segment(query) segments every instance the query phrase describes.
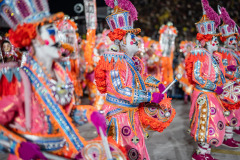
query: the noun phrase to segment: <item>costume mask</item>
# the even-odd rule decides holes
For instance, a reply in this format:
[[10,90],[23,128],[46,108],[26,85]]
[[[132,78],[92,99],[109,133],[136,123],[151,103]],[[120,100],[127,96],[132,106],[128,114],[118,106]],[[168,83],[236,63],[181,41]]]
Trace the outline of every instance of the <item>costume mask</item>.
[[56,24],[48,24],[44,25],[39,27],[41,28],[38,28],[38,35],[37,39],[40,44],[41,45],[35,45],[35,47],[39,47],[37,48],[41,49],[41,53],[45,56],[50,58],[55,59],[59,58],[61,55],[60,48],[60,44],[59,39],[57,35],[57,29],[55,25]]
[[225,42],[225,46],[228,48],[235,50],[237,47],[237,40],[236,36],[232,36],[228,38],[227,39]]
[[139,50],[138,39],[133,33],[127,33],[125,37],[123,39],[120,44],[120,47],[123,51],[127,52],[126,53],[129,57],[133,57]]
[[213,53],[213,52],[218,50],[219,42],[216,36],[213,36],[212,40],[207,42],[206,43],[206,48],[211,52],[209,53]]

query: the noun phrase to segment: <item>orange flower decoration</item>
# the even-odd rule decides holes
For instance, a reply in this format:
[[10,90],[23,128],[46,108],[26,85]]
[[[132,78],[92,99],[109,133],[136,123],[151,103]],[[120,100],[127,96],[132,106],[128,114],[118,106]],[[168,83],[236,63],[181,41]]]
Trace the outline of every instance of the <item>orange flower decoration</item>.
[[213,37],[214,36],[209,34],[205,35],[198,33],[196,39],[199,41],[205,40],[203,41],[207,42],[209,41],[212,40]]
[[20,48],[26,47],[31,45],[31,42],[33,38],[34,40],[37,34],[36,33],[36,24],[26,24],[26,23],[22,25],[18,25],[15,31],[14,32],[11,28],[9,31],[9,38],[11,42],[12,42],[15,47]]
[[117,40],[117,39],[121,41],[126,34],[127,32],[124,30],[117,28],[119,29],[114,29],[113,33],[112,31],[108,34],[108,38],[109,37],[111,41],[113,41]]

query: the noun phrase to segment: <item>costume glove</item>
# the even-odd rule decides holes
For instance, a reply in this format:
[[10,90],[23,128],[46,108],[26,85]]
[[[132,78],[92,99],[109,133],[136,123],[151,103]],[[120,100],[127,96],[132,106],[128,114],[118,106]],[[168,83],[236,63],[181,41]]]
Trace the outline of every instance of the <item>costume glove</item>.
[[227,70],[230,71],[236,71],[236,66],[234,65],[229,65],[228,67],[227,65]]
[[106,120],[104,115],[96,111],[92,113],[91,116],[91,122],[93,123],[97,130],[98,134],[100,134],[100,132],[99,128],[101,127],[104,134],[106,137],[106,128],[107,130]]
[[157,103],[161,102],[164,97],[164,94],[158,93],[159,92],[156,92],[152,93],[152,96],[151,103]]
[[23,142],[20,144],[20,148],[18,150],[20,158],[24,160],[39,159],[43,160],[47,160],[47,159],[41,152],[39,146],[30,142]]
[[159,84],[158,89],[159,87],[159,92],[162,93],[166,88],[163,84]]
[[223,87],[217,86],[215,90],[214,90],[218,95],[222,94],[223,90]]

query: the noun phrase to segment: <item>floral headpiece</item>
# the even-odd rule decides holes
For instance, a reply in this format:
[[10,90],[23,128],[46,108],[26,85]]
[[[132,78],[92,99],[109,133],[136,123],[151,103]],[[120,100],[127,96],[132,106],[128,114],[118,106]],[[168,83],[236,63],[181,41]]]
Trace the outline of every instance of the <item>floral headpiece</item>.
[[199,33],[197,35],[196,39],[200,41],[201,42],[205,42],[212,40],[213,35],[214,36],[219,36],[221,35],[216,33],[216,28],[219,26],[220,22],[220,18],[216,12],[209,6],[208,0],[202,0],[203,14],[202,19],[198,22],[196,23],[196,27]]
[[114,12],[106,18],[106,20],[111,30],[111,31],[109,34],[111,40],[113,41],[119,39],[117,40],[121,40],[127,32],[137,34],[142,30],[139,28],[134,29],[133,27],[133,23],[136,19],[137,21],[137,13],[136,9],[132,3],[128,0],[105,0],[106,3],[109,7],[114,8]]
[[38,25],[43,25],[47,23],[51,23],[56,20],[64,17],[64,14],[60,12],[51,16],[50,13],[48,4],[47,0],[1,0],[0,3],[0,13],[4,20],[8,23],[11,28],[9,32],[9,38],[13,45],[20,48],[26,47],[31,45],[31,40],[35,38],[36,36],[36,29]]
[[234,36],[238,36],[238,31],[236,25],[236,24],[230,17],[228,13],[224,7],[222,7],[218,6],[218,11],[219,9],[220,16],[223,22],[223,23],[219,28],[220,33],[221,31],[222,36],[220,38],[222,42],[225,42],[228,37]]

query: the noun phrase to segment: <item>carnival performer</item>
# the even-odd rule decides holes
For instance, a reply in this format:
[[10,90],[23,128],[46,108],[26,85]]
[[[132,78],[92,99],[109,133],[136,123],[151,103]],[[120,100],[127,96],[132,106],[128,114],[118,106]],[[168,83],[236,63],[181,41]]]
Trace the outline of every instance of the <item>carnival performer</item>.
[[175,39],[177,35],[177,30],[170,21],[168,24],[161,27],[159,31],[160,35],[159,44],[160,42],[160,49],[162,53],[161,62],[161,68],[162,80],[165,85],[171,83],[173,80],[173,65],[172,67],[173,62],[175,47]]
[[16,62],[20,60],[21,60],[21,54],[19,50],[13,46],[9,40],[9,38],[8,37],[4,37],[1,42],[1,55],[0,55],[3,63],[12,62]]
[[[234,21],[229,17],[229,15],[224,7],[219,7],[219,11],[221,12],[220,16],[223,22],[223,23],[219,28],[220,33],[221,31],[221,35],[220,40],[224,43],[224,47],[219,47],[219,51],[222,55],[222,61],[225,68],[227,84],[235,81],[240,78],[240,72],[239,68],[240,62],[240,57],[238,56],[237,49],[237,41],[238,35],[236,25]],[[231,148],[238,148],[240,143],[240,142],[233,139],[233,131],[234,127],[238,127],[239,129],[240,124],[240,101],[239,103],[240,91],[239,92],[237,88],[239,88],[239,83],[238,85],[237,83],[233,85],[224,90],[223,94],[220,97],[225,108],[230,111],[230,114],[226,116],[226,131],[225,138],[223,144]],[[240,132],[237,128],[237,130],[235,130],[237,134],[240,134]]]
[[148,36],[148,38],[144,37],[145,43],[145,51],[148,56],[147,63],[147,72],[148,74],[153,76],[158,79],[159,79],[163,78],[160,76],[162,76],[161,74],[161,70],[160,66],[161,66],[160,62],[160,58],[161,56],[158,51],[158,42],[150,39]]
[[[101,56],[108,50],[109,46],[113,44],[113,43],[107,35],[111,32],[110,31],[109,29],[104,29],[102,33],[98,35],[97,34],[96,42],[96,46],[94,50],[94,55],[93,60],[95,65],[95,67],[100,59],[100,55]],[[99,110],[102,110],[102,107],[104,103],[105,99],[105,94],[102,94],[97,90],[96,96],[93,105],[95,107]],[[96,85],[95,82],[94,85]]]
[[240,27],[238,25],[238,54],[240,57]]
[[[191,52],[187,57],[185,62],[187,75],[190,83],[195,84],[194,90],[192,96],[192,102],[189,115],[191,132],[191,135],[198,144],[196,152],[192,155],[192,159],[197,160],[203,160],[214,159],[211,155],[211,144],[217,147],[221,145],[223,141],[225,133],[225,127],[226,121],[224,115],[224,110],[221,102],[218,97],[223,91],[222,86],[225,82],[224,71],[224,67],[221,61],[221,54],[215,52],[218,48],[218,43],[216,29],[220,23],[220,18],[210,6],[207,0],[202,0],[203,10],[203,16],[201,20],[195,24],[198,30],[197,39],[201,44],[201,48],[197,48],[191,51]],[[207,46],[204,48],[202,47]]]
[[[128,158],[132,160],[150,160],[145,143],[142,122],[140,121],[139,104],[143,102],[149,102],[158,103],[165,97],[161,93],[164,89],[164,85],[153,77],[149,76],[144,83],[142,76],[144,72],[144,68],[140,59],[134,56],[139,50],[138,42],[136,34],[140,32],[139,28],[133,29],[133,23],[137,18],[137,11],[131,2],[127,0],[119,0],[112,1],[107,0],[106,4],[112,8],[114,8],[114,12],[106,18],[111,31],[108,35],[115,44],[109,47],[109,51],[102,56],[95,70],[95,77],[98,90],[102,93],[107,93],[105,102],[103,106],[108,122],[108,135],[113,137],[115,141],[126,149]],[[157,129],[165,129],[170,123],[174,116],[175,112],[173,111],[168,117],[164,117],[165,123],[157,127]],[[147,85],[160,88],[160,92],[151,93],[146,91],[146,87]]]
[[[67,73],[56,60],[61,56],[60,47],[63,47],[67,49],[72,47],[65,44],[61,44],[58,39],[57,30],[54,21],[63,18],[64,14],[61,12],[50,16],[47,0],[36,1],[30,0],[12,1],[4,0],[0,2],[0,14],[12,29],[9,32],[9,40],[17,47],[22,48],[27,47],[29,50],[29,56],[26,62],[22,68],[18,68],[16,64],[6,63],[0,66],[0,140],[1,150],[10,152],[9,159],[13,160],[21,158],[25,160],[36,159],[47,159],[43,156],[42,151],[49,152],[55,155],[59,155],[64,157],[73,158],[77,155],[79,159],[84,159],[88,157],[102,157],[102,159],[106,159],[101,141],[92,141],[89,143],[81,136],[72,122],[73,120],[79,124],[85,123],[90,120],[96,127],[98,131],[103,130],[103,135],[106,128],[105,119],[101,114],[97,112],[90,106],[74,106],[73,93],[73,85]],[[116,158],[125,157],[121,150],[113,146]],[[96,142],[101,148],[95,148]],[[109,142],[111,148],[112,142]],[[73,119],[69,116],[72,115]]]
[[180,46],[180,52],[184,53],[182,54],[184,55],[180,58],[180,62],[178,66],[176,67],[175,72],[177,74],[179,73],[183,75],[183,76],[179,81],[182,86],[182,88],[184,92],[184,103],[186,103],[188,102],[188,98],[190,95],[190,98],[193,90],[193,85],[189,83],[185,69],[185,57],[189,54],[191,53],[189,52],[195,48],[195,43],[194,43],[190,41],[181,41]]
[[58,33],[60,41],[68,44],[72,46],[73,46],[73,51],[71,51],[62,47],[61,46],[62,57],[59,61],[62,65],[63,67],[69,71],[71,75],[74,88],[74,93],[75,103],[79,105],[80,103],[81,105],[81,101],[80,97],[83,96],[83,91],[81,83],[80,66],[80,61],[78,53],[79,50],[78,41],[77,26],[75,22],[71,20],[69,16],[65,16],[64,19],[65,20],[60,20],[56,22],[57,27],[58,29]]

